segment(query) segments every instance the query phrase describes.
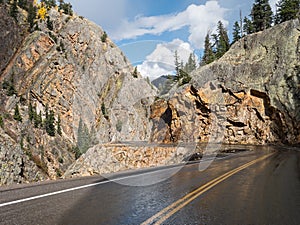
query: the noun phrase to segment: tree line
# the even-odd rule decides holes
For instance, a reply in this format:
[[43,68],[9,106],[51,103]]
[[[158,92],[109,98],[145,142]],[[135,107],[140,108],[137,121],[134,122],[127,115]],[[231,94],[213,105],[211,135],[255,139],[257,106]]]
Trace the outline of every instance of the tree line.
[[255,2],[253,3],[250,15],[243,18],[243,20],[241,16],[240,21],[235,21],[233,28],[233,41],[230,43],[226,29],[221,21],[218,22],[216,34],[211,34],[208,32],[205,38],[204,51],[202,59],[200,64],[204,65],[208,64],[221,57],[225,52],[229,50],[230,46],[244,36],[250,34],[257,32],[262,31],[271,27],[275,24],[279,24],[289,20],[296,19],[299,13],[300,9],[300,0],[280,0],[276,5],[276,12],[274,15],[268,0],[255,0]]

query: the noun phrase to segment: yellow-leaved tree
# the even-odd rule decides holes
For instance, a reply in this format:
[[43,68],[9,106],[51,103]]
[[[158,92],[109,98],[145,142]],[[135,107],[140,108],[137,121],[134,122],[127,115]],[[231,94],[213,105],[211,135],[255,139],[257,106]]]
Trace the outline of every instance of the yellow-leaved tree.
[[47,10],[44,6],[41,6],[38,10],[37,14],[38,18],[39,18],[43,20],[46,18]]

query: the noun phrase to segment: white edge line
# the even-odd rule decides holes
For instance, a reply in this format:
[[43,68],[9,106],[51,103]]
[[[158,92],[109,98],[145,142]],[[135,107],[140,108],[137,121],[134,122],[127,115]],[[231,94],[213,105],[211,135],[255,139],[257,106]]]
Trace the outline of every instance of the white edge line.
[[169,168],[153,171],[144,173],[133,175],[123,177],[109,180],[99,182],[85,185],[80,186],[63,190],[53,192],[35,196],[30,197],[22,199],[12,201],[0,204],[0,208],[3,207],[20,203],[34,200],[51,196],[69,192],[78,190],[95,186],[112,182],[123,180],[128,178],[132,178],[155,173],[165,170],[171,170],[177,167],[171,167],[173,168]]

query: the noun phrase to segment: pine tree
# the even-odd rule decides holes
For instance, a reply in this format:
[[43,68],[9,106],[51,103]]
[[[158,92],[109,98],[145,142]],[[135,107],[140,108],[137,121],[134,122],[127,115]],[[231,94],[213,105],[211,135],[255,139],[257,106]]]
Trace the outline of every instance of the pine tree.
[[14,113],[14,117],[13,118],[17,121],[22,122],[22,118],[20,113],[18,104],[16,104]]
[[46,131],[49,136],[55,136],[55,127],[54,123],[55,123],[54,111],[52,110],[51,109],[49,113],[49,109],[47,105],[46,104],[45,113],[45,125],[44,123],[45,129]]
[[184,67],[183,66],[180,68],[184,68],[184,70],[186,73],[190,73],[194,70],[195,70],[197,66],[196,67],[196,62],[195,55],[192,53],[190,53],[188,60]]
[[66,14],[72,16],[73,14],[72,5],[70,3],[66,3],[62,0],[60,0],[59,10],[61,10]]
[[17,0],[13,0],[12,4],[10,8],[10,16],[13,17],[17,22],[18,10],[17,2],[18,4]]
[[205,38],[204,49],[204,54],[201,61],[201,66],[208,64],[214,61],[215,59],[215,58],[211,42],[210,41],[210,36],[209,32],[208,32]]
[[241,31],[240,27],[239,22],[236,21],[234,24],[233,29],[233,42],[231,43],[234,43],[240,39],[241,37]]
[[35,20],[37,15],[37,10],[35,6],[33,6],[32,2],[29,6],[28,11],[27,20],[29,24],[29,31],[32,31],[35,24]]
[[29,120],[32,121],[33,121],[34,117],[34,112],[33,107],[31,101],[29,104],[28,115],[29,113]]
[[218,35],[218,43],[216,47],[216,58],[220,58],[221,57],[228,51],[230,47],[229,38],[226,30],[222,22],[220,20],[218,23],[218,29],[217,27]]
[[137,67],[135,67],[133,73],[132,74],[134,78],[138,78],[138,74]]
[[18,0],[18,6],[23,9],[27,10],[28,5],[26,4],[28,4],[27,0]]
[[54,124],[55,122],[54,111],[52,110],[51,109],[48,117],[49,118],[45,120],[47,121],[46,132],[47,132],[49,136],[55,136],[55,128]]
[[0,4],[4,3],[4,1],[2,0],[0,0]]
[[254,29],[252,21],[246,17],[245,16],[243,23],[244,21],[243,30],[246,35],[251,34],[255,32]]
[[295,19],[297,18],[297,14],[300,10],[300,0],[280,0],[278,4],[276,5],[277,7],[277,12],[275,18],[275,23],[277,24],[290,20]]
[[57,133],[61,136],[62,135],[61,122],[60,116],[58,116],[57,125]]
[[251,15],[254,28],[255,32],[261,31],[266,29],[272,26],[273,17],[273,13],[271,7],[269,3],[269,0],[255,0],[255,4],[254,2],[251,12]]

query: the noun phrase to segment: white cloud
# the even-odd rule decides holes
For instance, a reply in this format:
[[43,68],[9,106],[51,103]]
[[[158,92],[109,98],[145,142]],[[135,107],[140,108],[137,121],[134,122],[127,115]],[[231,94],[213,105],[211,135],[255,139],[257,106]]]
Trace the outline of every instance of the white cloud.
[[111,36],[114,40],[131,39],[148,34],[157,35],[167,32],[179,30],[187,26],[189,29],[189,41],[197,48],[203,48],[203,44],[205,36],[208,30],[213,30],[216,28],[217,22],[221,20],[224,23],[225,27],[228,23],[224,18],[225,13],[227,10],[221,7],[218,1],[210,0],[205,3],[205,5],[198,5],[192,4],[185,10],[179,13],[175,14],[145,17],[143,16],[139,16],[135,17],[134,21],[129,21],[126,19],[123,20],[118,29],[112,31]]
[[269,3],[272,8],[274,14],[276,11],[276,4],[280,1],[278,0],[270,0]]
[[153,80],[161,76],[161,75],[174,74],[175,69],[174,62],[174,56],[176,49],[179,56],[182,61],[186,63],[190,54],[194,52],[190,44],[179,39],[175,39],[171,42],[158,44],[155,49],[151,54],[147,56],[145,61],[140,65],[138,65],[138,70],[144,77],[148,77]]

